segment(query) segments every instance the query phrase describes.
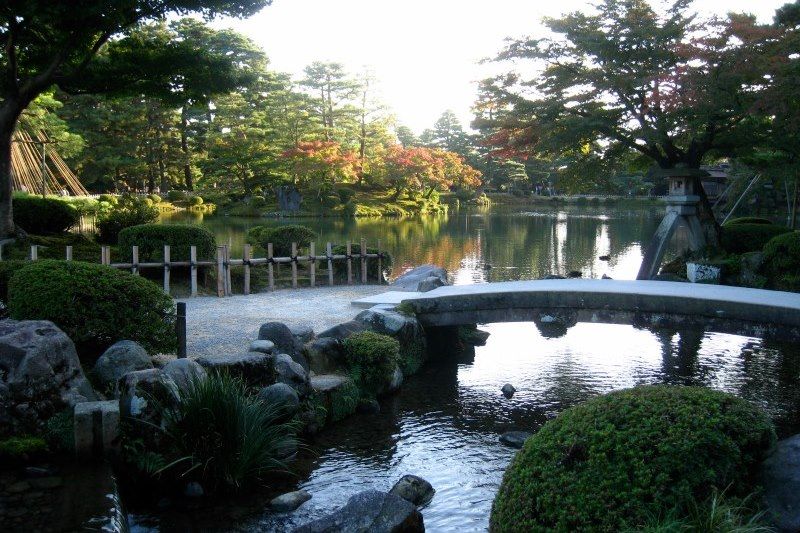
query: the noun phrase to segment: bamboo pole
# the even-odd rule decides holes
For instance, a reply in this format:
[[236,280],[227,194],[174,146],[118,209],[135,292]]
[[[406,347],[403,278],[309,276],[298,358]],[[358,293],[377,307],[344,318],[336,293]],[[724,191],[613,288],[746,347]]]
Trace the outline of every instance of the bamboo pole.
[[327,242],[326,247],[326,252],[328,271],[328,277],[329,285],[332,286],[334,285],[334,274],[332,256],[332,244],[329,242]]
[[166,294],[170,294],[170,245],[164,245],[163,253],[164,257],[163,276],[163,287]]
[[137,244],[132,247],[132,264],[131,271],[134,275],[138,275],[139,271],[139,248]]
[[268,277],[269,291],[274,291],[275,286],[274,279],[273,251],[273,244],[269,242],[267,247],[268,263]]
[[316,282],[316,266],[315,247],[315,243],[311,241],[309,252],[309,268],[310,286],[315,288]]
[[347,274],[347,285],[353,285],[352,268],[352,248],[351,243],[349,240],[346,245]]
[[243,253],[244,280],[243,285],[243,291],[244,295],[250,295],[250,268],[251,244],[244,244]]
[[297,243],[292,242],[291,247],[291,264],[292,286],[293,288],[297,288],[297,277],[298,273],[297,266]]
[[191,296],[196,296],[197,294],[197,246],[190,246],[190,276]]
[[367,261],[366,254],[367,256],[366,239],[361,237],[360,247],[361,271],[361,278],[362,284],[367,284]]
[[216,258],[217,262],[216,268],[217,288],[217,293],[218,297],[225,297],[225,282],[224,275],[225,277],[224,266],[224,246],[217,246],[217,254]]

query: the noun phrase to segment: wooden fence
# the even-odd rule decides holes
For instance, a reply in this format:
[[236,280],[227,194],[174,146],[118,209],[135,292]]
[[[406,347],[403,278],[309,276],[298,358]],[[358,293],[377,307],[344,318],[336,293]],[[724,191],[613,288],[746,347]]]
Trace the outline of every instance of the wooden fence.
[[[345,262],[347,284],[351,286],[354,282],[353,261],[360,261],[361,283],[366,284],[368,280],[368,260],[377,261],[378,283],[383,283],[382,265],[385,255],[380,249],[380,241],[378,241],[376,253],[367,253],[366,239],[361,239],[360,246],[361,253],[352,253],[352,243],[347,241],[345,255],[333,255],[332,244],[328,242],[323,255],[316,255],[315,243],[310,243],[307,255],[297,255],[298,247],[296,243],[291,243],[291,257],[273,257],[273,243],[268,244],[266,257],[253,257],[252,245],[244,244],[242,259],[231,259],[229,245],[217,246],[216,260],[197,260],[197,246],[190,246],[190,261],[171,261],[170,246],[165,244],[163,251],[163,260],[159,262],[139,262],[139,246],[132,246],[130,263],[112,263],[110,246],[101,246],[100,263],[115,268],[129,270],[137,276],[142,269],[163,269],[163,290],[169,294],[170,288],[171,269],[175,267],[188,267],[190,271],[190,284],[191,296],[196,296],[198,292],[198,267],[210,267],[216,269],[217,295],[221,297],[232,295],[231,266],[244,266],[243,295],[251,294],[251,269],[258,265],[267,265],[268,287],[270,291],[274,290],[276,277],[275,267],[285,263],[291,265],[291,286],[296,289],[299,285],[298,268],[299,263],[307,263],[309,286],[317,286],[317,273],[318,263],[325,263],[327,267],[327,285],[334,286],[334,262]],[[38,260],[38,245],[31,245],[29,260]],[[70,262],[73,258],[73,246],[66,246],[65,259]]]

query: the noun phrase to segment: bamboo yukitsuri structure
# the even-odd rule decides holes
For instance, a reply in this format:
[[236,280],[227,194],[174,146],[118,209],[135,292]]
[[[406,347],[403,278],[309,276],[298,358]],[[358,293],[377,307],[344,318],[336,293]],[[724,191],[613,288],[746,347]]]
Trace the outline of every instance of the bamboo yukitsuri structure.
[[61,195],[63,190],[73,196],[86,196],[90,194],[60,156],[54,146],[58,142],[48,137],[44,132],[37,133],[35,139],[31,134],[19,128],[13,135],[11,152],[12,184],[13,191],[23,191],[33,194],[50,194]]
[[[215,260],[198,260],[196,246],[190,246],[190,257],[188,261],[171,261],[171,246],[165,245],[163,249],[163,260],[158,262],[139,262],[139,246],[131,246],[131,262],[119,263],[112,263],[110,246],[101,246],[100,263],[114,268],[128,270],[135,275],[139,275],[141,269],[163,269],[163,290],[170,294],[171,268],[186,267],[190,268],[190,284],[191,296],[198,296],[198,267],[211,267],[216,271],[217,297],[232,296],[231,267],[242,266],[244,270],[243,281],[243,294],[247,295],[251,293],[251,269],[259,265],[266,265],[268,277],[268,290],[274,291],[276,278],[274,265],[291,264],[291,287],[299,288],[298,264],[305,263],[309,266],[309,287],[321,286],[316,277],[318,263],[324,263],[327,268],[327,285],[334,286],[334,262],[346,262],[347,285],[355,284],[353,265],[353,260],[360,262],[360,283],[368,284],[368,260],[377,261],[378,284],[383,283],[383,260],[386,256],[380,249],[380,241],[378,241],[376,253],[368,253],[366,239],[361,239],[359,253],[352,254],[352,244],[349,240],[346,244],[346,254],[332,254],[332,243],[327,242],[324,255],[315,255],[315,243],[310,243],[308,255],[297,255],[297,242],[291,245],[292,255],[288,257],[273,257],[273,243],[268,244],[266,257],[257,258],[253,257],[251,245],[245,243],[242,259],[231,259],[229,245],[217,246]],[[33,261],[38,260],[38,245],[31,245],[29,259]],[[67,261],[73,260],[73,246],[66,246],[65,257]]]

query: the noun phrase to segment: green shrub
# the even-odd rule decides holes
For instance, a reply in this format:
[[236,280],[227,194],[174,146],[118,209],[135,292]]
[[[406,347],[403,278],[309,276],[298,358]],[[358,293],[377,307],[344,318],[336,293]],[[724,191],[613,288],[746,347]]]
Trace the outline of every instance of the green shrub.
[[[367,271],[368,281],[375,282],[379,281],[378,263],[376,258],[367,258]],[[334,268],[334,275],[339,279],[345,279],[347,274],[346,260],[337,260],[333,262]],[[390,254],[384,250],[381,265],[382,270],[390,273],[393,260]],[[353,276],[355,280],[361,280],[361,264],[360,259],[353,258],[352,265]],[[332,255],[346,255],[347,250],[346,245],[336,245],[332,247]],[[351,244],[351,255],[360,254],[361,250],[360,242]],[[367,254],[378,254],[378,249],[367,246]]]
[[134,245],[139,247],[139,258],[140,262],[163,260],[163,249],[165,245],[170,245],[170,260],[175,261],[189,261],[191,246],[197,246],[197,259],[210,259],[215,257],[216,249],[216,241],[214,235],[204,227],[185,224],[145,224],[127,228],[119,232],[118,240],[119,250],[126,262],[131,260],[132,249]]
[[762,269],[769,279],[772,286],[777,289],[797,292],[800,288],[800,232],[792,231],[774,237],[764,247],[764,260]]
[[100,194],[98,198],[99,203],[100,202],[104,202],[112,205],[116,205],[118,202],[118,197],[112,194]]
[[149,199],[154,203],[161,203],[162,201],[162,197],[157,194],[148,194],[147,197]]
[[80,216],[79,211],[69,204],[61,200],[52,198],[45,198],[29,195],[13,197],[13,222],[28,233],[41,235],[63,233],[78,223]]
[[355,191],[351,188],[347,187],[339,187],[336,191],[340,202],[343,204],[346,204],[352,200],[355,195]]
[[118,340],[134,340],[152,353],[162,352],[169,353],[175,349],[176,339],[174,328],[174,305],[172,299],[155,284],[143,278],[107,266],[73,261],[41,260],[27,265],[11,277],[8,290],[8,305],[12,318],[23,320],[30,319],[51,320],[75,342],[82,356],[95,356]]
[[205,489],[236,488],[260,479],[269,472],[286,469],[284,462],[297,448],[295,424],[281,421],[286,416],[283,407],[265,403],[249,391],[243,381],[225,374],[212,373],[206,379],[194,379],[188,388],[181,392],[177,407],[165,411],[164,430],[167,437],[164,450],[166,462],[173,466],[163,469],[182,479],[194,479],[200,481]]
[[185,201],[187,198],[187,193],[183,191],[179,190],[171,190],[167,192],[167,199],[171,202]]
[[492,508],[490,530],[494,532],[517,531],[615,531],[642,526],[652,517],[664,516],[674,510],[682,517],[692,502],[706,500],[715,488],[722,490],[729,486],[734,495],[750,492],[752,479],[776,437],[769,417],[749,403],[732,395],[704,388],[672,386],[647,386],[611,393],[566,410],[554,420],[547,423],[528,440],[507,469]]
[[586,197],[581,197],[583,196],[576,198],[576,205],[580,206],[584,206],[588,205],[589,201]]
[[258,208],[264,208],[267,204],[267,203],[266,199],[262,196],[254,196],[249,200],[249,204],[251,207]]
[[724,225],[726,226],[742,224],[754,224],[769,225],[773,225],[773,222],[767,219],[758,217],[738,217],[740,218],[729,219]]
[[124,195],[112,209],[100,217],[96,224],[98,230],[100,243],[116,244],[120,231],[126,228],[139,225],[152,223],[157,220],[159,213],[158,209],[147,203],[150,199],[142,199],[132,195]]
[[45,440],[39,437],[27,436],[14,436],[0,441],[0,463],[12,464],[46,454],[48,450]]
[[276,257],[289,257],[291,254],[291,245],[293,242],[298,244],[298,253],[308,247],[311,241],[316,238],[316,233],[307,227],[299,225],[285,225],[272,228],[261,226],[256,226],[248,230],[247,239],[247,243],[259,245],[266,251],[268,243],[273,243],[273,255]]
[[370,331],[364,331],[352,335],[344,340],[344,346],[345,361],[355,382],[363,392],[370,394],[376,394],[386,387],[390,381],[399,358],[399,344],[397,340],[391,337]]
[[192,206],[199,206],[203,204],[203,198],[199,196],[191,196],[189,200],[189,205]]
[[21,268],[26,265],[27,261],[21,260],[4,260],[0,262],[0,301],[7,305],[8,300],[8,289],[10,278]]
[[721,231],[721,246],[727,253],[740,254],[756,251],[761,251],[770,240],[777,236],[792,231],[784,226],[770,224],[752,223],[738,223],[740,224],[726,225],[722,226]]

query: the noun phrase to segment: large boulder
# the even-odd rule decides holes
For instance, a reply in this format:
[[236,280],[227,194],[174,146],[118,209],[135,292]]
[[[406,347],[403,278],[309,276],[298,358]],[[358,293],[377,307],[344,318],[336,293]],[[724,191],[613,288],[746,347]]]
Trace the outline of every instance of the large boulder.
[[0,436],[29,433],[38,434],[42,432],[46,422],[51,416],[72,408],[78,403],[95,400],[96,396],[83,371],[73,343],[65,333],[49,321],[28,321],[4,320],[0,323]]
[[793,532],[800,531],[800,434],[778,442],[772,455],[763,463],[761,483],[763,487],[763,496],[769,516],[779,531]]
[[326,374],[324,375],[316,375],[310,378],[310,385],[316,397],[325,409],[326,417],[326,423],[333,423],[352,415],[358,407],[360,395],[360,391],[349,376],[337,374]]
[[285,410],[287,415],[293,415],[300,409],[300,399],[298,393],[290,386],[284,383],[276,383],[260,390],[258,396],[259,399],[268,404],[278,406]]
[[257,387],[262,387],[275,383],[274,355],[255,352],[249,352],[244,354],[232,355],[208,355],[197,358],[197,362],[208,372],[225,372],[242,379],[250,386]]
[[448,284],[447,271],[443,268],[428,264],[417,267],[407,272],[400,276],[391,283],[392,288],[396,290],[422,292],[435,288],[436,283],[429,278],[438,278],[443,286]]
[[276,377],[276,382],[285,384],[297,391],[300,396],[305,396],[309,391],[309,376],[305,369],[291,358],[288,354],[278,354],[274,356],[274,369]]
[[297,528],[294,533],[319,533],[328,532],[349,533],[392,533],[399,532],[408,533],[425,532],[422,516],[413,504],[398,496],[374,490],[367,490],[351,497],[346,505],[333,513],[327,516]]
[[121,419],[131,422],[130,429],[135,436],[142,438],[146,445],[153,446],[160,444],[162,435],[157,428],[162,425],[164,412],[176,406],[179,401],[179,392],[178,387],[174,381],[160,369],[149,369],[129,373],[120,379],[119,386],[120,397],[119,402],[119,412]]
[[108,348],[96,361],[93,372],[101,387],[102,392],[112,395],[116,397],[118,393],[117,386],[118,381],[125,375],[131,372],[153,368],[152,359],[144,348],[136,342],[128,340],[123,340],[117,342]]
[[429,276],[418,283],[417,288],[418,292],[428,292],[437,288],[447,285],[446,281],[439,277],[435,276]]
[[308,325],[304,324],[295,324],[297,325],[288,326],[295,340],[302,344],[309,342],[315,338],[315,335],[312,327]]
[[304,346],[303,353],[308,361],[310,370],[317,374],[324,374],[332,372],[339,368],[343,363],[343,350],[341,342],[337,339],[330,337],[318,337],[309,342]]
[[[290,329],[286,324],[279,322],[269,322],[262,325],[259,330],[258,340],[270,340],[275,346],[275,353],[284,353],[288,354],[299,363],[303,365],[302,361],[296,359],[296,356],[300,355],[303,343],[298,341]],[[307,369],[307,364],[302,366]]]
[[207,374],[203,367],[195,361],[187,358],[173,359],[163,367],[162,371],[175,382],[179,390],[183,391],[188,389],[193,380],[205,379]]
[[311,494],[304,490],[296,491],[280,495],[270,501],[270,506],[274,512],[289,512],[293,511],[312,498]]
[[418,476],[412,475],[404,475],[392,488],[389,493],[400,497],[416,506],[423,506],[430,502],[434,495],[435,491],[431,484],[426,480]]
[[359,321],[353,320],[347,322],[341,323],[324,331],[319,334],[319,338],[326,337],[333,338],[341,341],[356,333],[369,329],[367,325]]

